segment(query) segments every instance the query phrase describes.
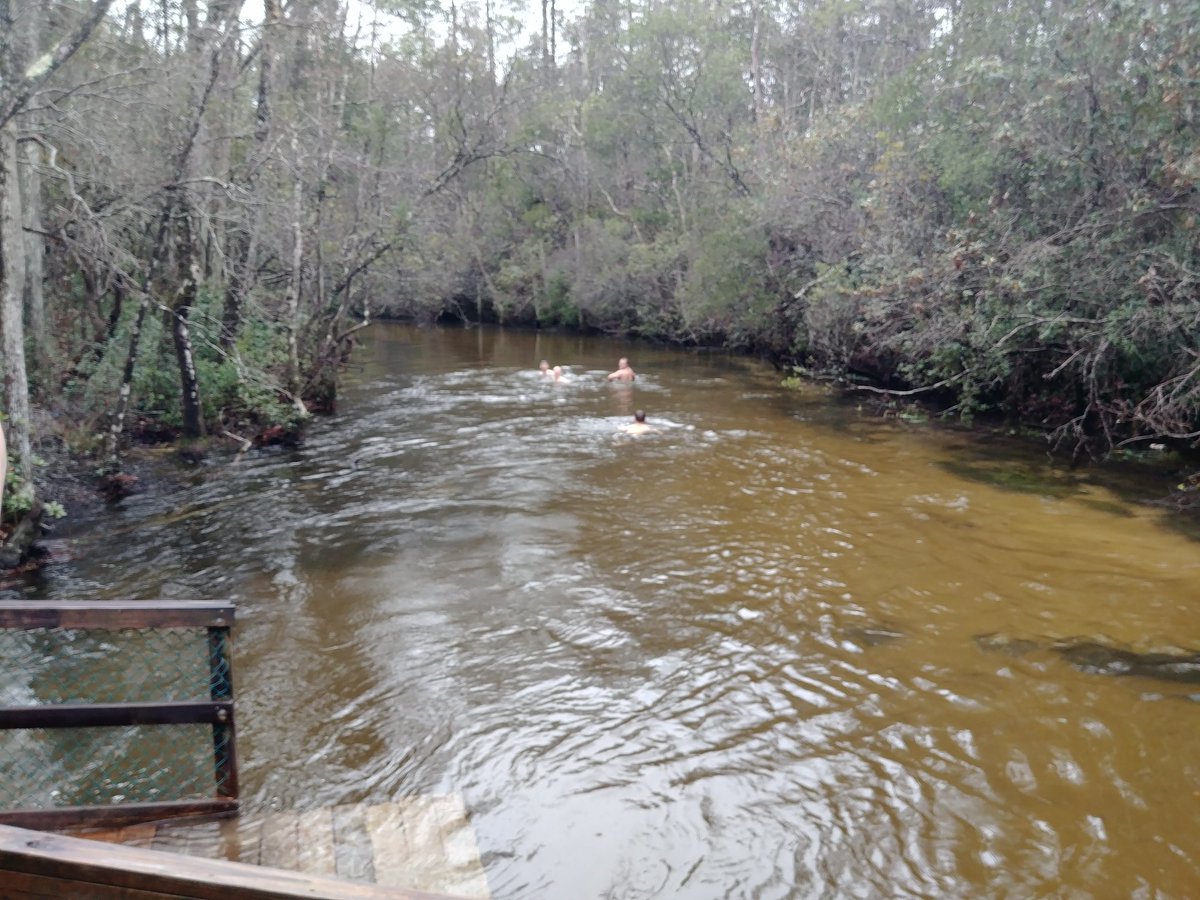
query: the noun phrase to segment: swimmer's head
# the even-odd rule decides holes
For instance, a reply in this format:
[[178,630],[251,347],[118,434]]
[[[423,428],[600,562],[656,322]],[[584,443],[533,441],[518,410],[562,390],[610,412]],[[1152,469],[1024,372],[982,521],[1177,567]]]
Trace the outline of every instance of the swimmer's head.
[[545,372],[550,369],[548,361],[543,359],[539,364],[539,370]]
[[563,370],[561,366],[554,366],[552,371],[553,371],[555,375],[561,376],[563,374]]
[[634,417],[636,422],[640,423],[644,423],[646,415],[644,411],[640,409],[635,411]]

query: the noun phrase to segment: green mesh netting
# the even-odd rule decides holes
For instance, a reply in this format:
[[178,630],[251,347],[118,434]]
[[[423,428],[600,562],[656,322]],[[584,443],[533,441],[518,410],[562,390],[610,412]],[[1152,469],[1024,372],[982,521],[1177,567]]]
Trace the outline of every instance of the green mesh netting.
[[86,703],[206,700],[210,698],[211,680],[206,629],[131,629],[116,631],[64,629],[41,629],[29,631],[0,631],[0,706],[22,706],[55,703]]
[[[0,730],[0,809],[43,809],[89,805],[202,799],[229,793],[220,779],[232,750],[228,730],[204,724]],[[232,698],[227,632],[195,628],[110,630],[49,629],[0,631],[0,706],[23,707],[68,703],[203,701]]]

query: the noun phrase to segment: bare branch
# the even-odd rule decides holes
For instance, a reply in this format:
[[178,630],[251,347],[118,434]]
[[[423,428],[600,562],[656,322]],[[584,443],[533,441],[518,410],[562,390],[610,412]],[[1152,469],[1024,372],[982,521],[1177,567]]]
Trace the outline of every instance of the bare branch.
[[953,384],[973,373],[974,369],[969,369],[932,385],[905,390],[888,389],[867,385],[854,385],[851,389],[865,391],[897,397],[912,396],[936,390]]
[[94,0],[91,10],[73,32],[64,37],[54,49],[34,62],[25,75],[13,88],[0,96],[0,128],[22,110],[29,97],[83,45],[107,13],[114,0]]

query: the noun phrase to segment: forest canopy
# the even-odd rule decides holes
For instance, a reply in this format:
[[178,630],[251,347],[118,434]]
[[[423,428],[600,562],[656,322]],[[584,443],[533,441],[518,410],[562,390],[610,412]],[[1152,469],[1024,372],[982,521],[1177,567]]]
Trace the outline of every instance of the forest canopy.
[[111,475],[133,428],[240,438],[294,425],[334,396],[337,372],[357,329],[381,315],[593,330],[763,353],[788,366],[906,395],[924,394],[965,416],[990,409],[1078,451],[1153,444],[1196,447],[1200,424],[1200,3],[865,0],[593,2],[563,10],[548,0],[532,11],[498,0],[437,6],[412,0],[0,0],[0,304],[11,498],[32,503],[38,444],[56,440],[99,455]]

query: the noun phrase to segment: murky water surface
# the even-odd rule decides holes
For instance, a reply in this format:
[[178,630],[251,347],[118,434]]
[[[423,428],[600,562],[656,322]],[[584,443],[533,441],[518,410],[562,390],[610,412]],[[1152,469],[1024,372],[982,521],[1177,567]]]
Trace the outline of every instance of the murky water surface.
[[[1189,897],[1200,884],[1200,688],[1183,670],[1131,669],[1103,649],[1165,653],[1200,648],[1200,544],[1164,526],[1159,512],[1112,493],[1086,474],[1054,470],[1037,455],[837,406],[818,390],[784,391],[775,371],[751,361],[562,336],[375,326],[360,353],[336,418],[316,423],[304,447],[212,463],[179,495],[142,494],[72,537],[74,560],[53,566],[33,595],[54,599],[231,599],[240,607],[234,646],[246,807],[310,807],[434,792],[464,795],[495,897]],[[659,432],[633,439],[616,433],[642,407]],[[533,369],[542,356],[568,367],[569,382],[549,385]],[[641,373],[633,386],[605,382],[621,354]]]

